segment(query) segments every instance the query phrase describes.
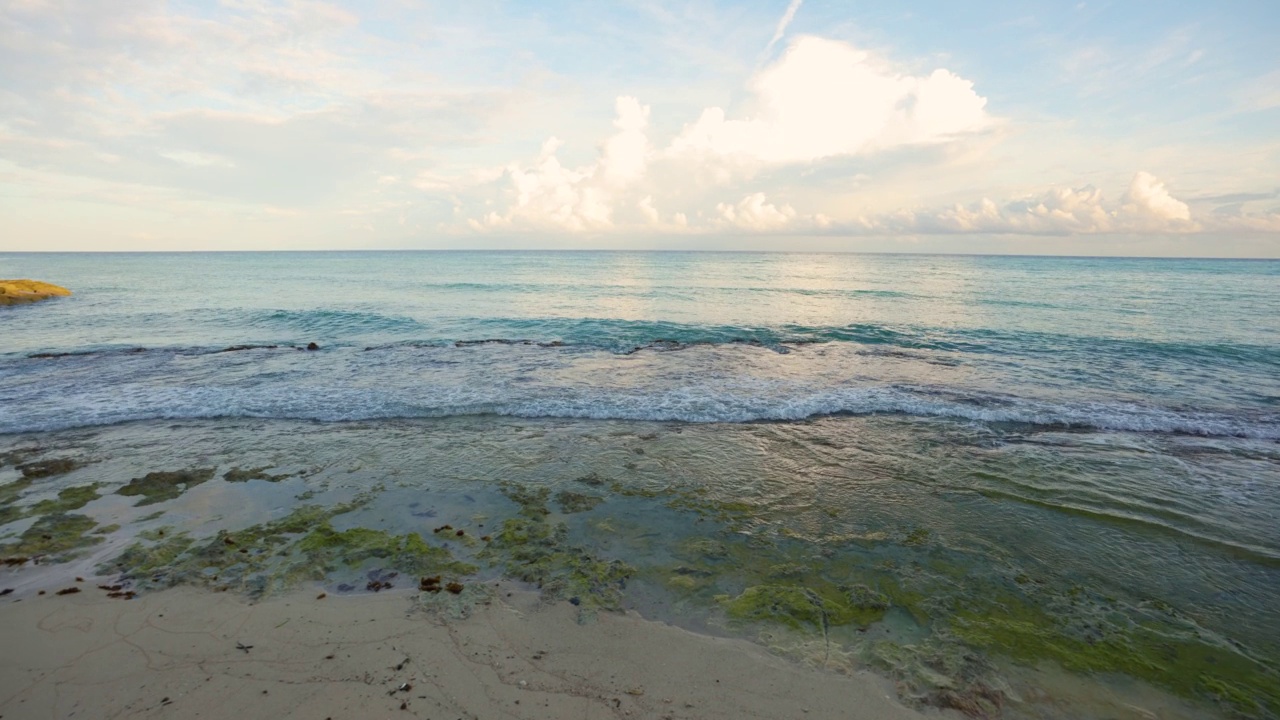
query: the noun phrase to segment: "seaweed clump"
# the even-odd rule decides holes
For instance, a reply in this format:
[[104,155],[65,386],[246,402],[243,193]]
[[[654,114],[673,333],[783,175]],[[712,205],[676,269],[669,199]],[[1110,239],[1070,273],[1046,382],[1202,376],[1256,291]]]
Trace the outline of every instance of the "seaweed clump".
[[593,495],[588,495],[570,491],[562,491],[557,494],[555,499],[565,514],[570,514],[589,511],[604,502],[604,498]]
[[130,496],[143,496],[143,500],[137,503],[138,507],[159,503],[177,498],[185,491],[212,478],[215,472],[215,468],[206,468],[175,471],[151,472],[140,478],[133,478],[130,483],[116,491],[119,495]]

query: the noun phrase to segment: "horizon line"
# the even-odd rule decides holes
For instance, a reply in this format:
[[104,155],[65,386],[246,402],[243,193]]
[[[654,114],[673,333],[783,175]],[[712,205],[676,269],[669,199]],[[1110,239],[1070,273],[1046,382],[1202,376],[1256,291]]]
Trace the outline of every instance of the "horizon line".
[[599,248],[396,248],[329,248],[325,249],[249,249],[227,250],[188,249],[152,250],[0,250],[0,255],[83,255],[248,254],[388,253],[511,253],[652,254],[860,255],[935,257],[988,257],[1013,258],[1147,260],[1280,261],[1280,256],[1141,255],[1112,255],[1033,253],[933,252],[839,250],[753,250],[741,249]]

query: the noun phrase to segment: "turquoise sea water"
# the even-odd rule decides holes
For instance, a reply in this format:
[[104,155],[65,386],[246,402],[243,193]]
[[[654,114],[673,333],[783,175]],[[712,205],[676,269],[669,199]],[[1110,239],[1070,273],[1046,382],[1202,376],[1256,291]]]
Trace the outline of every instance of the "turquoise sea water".
[[[23,517],[0,527],[0,544],[30,529],[38,503],[72,487],[98,482],[101,496],[77,510],[101,525],[122,525],[78,560],[83,568],[110,561],[146,530],[165,525],[204,538],[278,517],[303,499],[337,502],[372,491],[379,499],[333,523],[433,536],[435,524],[473,522],[515,512],[510,486],[592,493],[604,502],[582,513],[548,507],[576,547],[635,568],[623,604],[707,632],[742,632],[802,660],[830,667],[838,656],[893,676],[909,702],[1034,717],[1146,717],[1132,707],[1163,707],[1164,717],[1276,716],[1280,684],[1280,261],[685,253],[443,253],[0,254],[0,277],[31,277],[70,286],[74,297],[0,311],[0,450],[29,458],[75,457],[82,466],[14,493]],[[829,606],[780,630],[733,618],[735,602],[773,593],[837,591],[882,597],[876,621],[837,628]],[[216,467],[216,478],[157,506],[168,514],[159,520],[113,491],[149,471]],[[220,479],[235,467],[281,468],[292,480],[237,483]],[[17,461],[0,467],[0,484],[21,478]],[[27,566],[11,582],[32,586],[41,572]]]
[[[280,417],[328,420],[494,413],[524,416],[740,421],[886,412],[1075,427],[1280,440],[1280,262],[833,255],[654,253],[271,253],[267,254],[0,255],[0,275],[54,278],[78,291],[70,300],[8,311],[0,320],[0,432],[72,427],[154,417]],[[236,354],[216,351],[240,345],[301,346],[313,341],[323,350],[303,357],[279,347]],[[41,353],[76,354],[52,362]]]

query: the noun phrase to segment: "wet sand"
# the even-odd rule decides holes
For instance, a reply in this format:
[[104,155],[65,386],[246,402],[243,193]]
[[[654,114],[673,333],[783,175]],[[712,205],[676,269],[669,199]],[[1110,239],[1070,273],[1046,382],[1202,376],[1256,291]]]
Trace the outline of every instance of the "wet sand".
[[330,718],[834,718],[896,719],[961,716],[952,712],[919,713],[899,705],[888,682],[868,674],[845,676],[797,667],[746,641],[701,636],[628,613],[603,612],[580,624],[579,609],[565,602],[544,605],[535,593],[502,584],[461,619],[437,608],[424,608],[418,594],[396,591],[371,595],[317,598],[317,590],[299,591],[254,603],[230,594],[180,588],[145,594],[131,600],[109,599],[87,582],[82,593],[0,600],[0,718]]

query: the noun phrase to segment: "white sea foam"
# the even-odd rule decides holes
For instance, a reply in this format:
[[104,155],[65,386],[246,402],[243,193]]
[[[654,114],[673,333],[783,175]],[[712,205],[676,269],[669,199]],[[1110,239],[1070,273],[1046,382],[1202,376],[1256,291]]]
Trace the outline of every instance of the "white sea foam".
[[1186,412],[1126,403],[1059,403],[1013,397],[948,394],[897,387],[849,387],[802,390],[792,384],[725,382],[673,387],[668,389],[504,384],[474,385],[427,383],[411,387],[391,388],[326,385],[260,384],[248,387],[121,384],[44,397],[39,402],[5,403],[0,409],[0,433],[20,433],[146,420],[233,417],[299,419],[332,422],[395,418],[418,418],[489,414],[533,418],[575,418],[712,423],[716,422],[793,421],[832,415],[898,414],[993,423],[1010,423],[1117,431],[1170,433],[1280,440],[1280,424],[1275,417],[1247,418],[1207,412]]

